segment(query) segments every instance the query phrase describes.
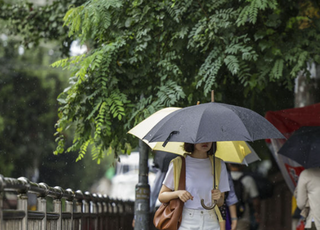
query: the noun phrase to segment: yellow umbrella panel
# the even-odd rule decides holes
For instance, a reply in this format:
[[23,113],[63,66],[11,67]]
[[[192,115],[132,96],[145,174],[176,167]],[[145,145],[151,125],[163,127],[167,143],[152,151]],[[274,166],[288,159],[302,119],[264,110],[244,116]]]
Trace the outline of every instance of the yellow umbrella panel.
[[[222,142],[217,142],[217,149],[215,155],[217,157],[223,160],[223,161],[237,163],[242,163],[245,157],[246,156],[251,153],[251,150],[248,145],[245,141],[220,141]],[[181,142],[168,142],[165,148],[162,146],[163,142],[155,142],[149,143],[145,141],[150,147],[152,150],[156,150],[174,153],[179,155],[183,155],[186,153],[183,149],[183,143]]]

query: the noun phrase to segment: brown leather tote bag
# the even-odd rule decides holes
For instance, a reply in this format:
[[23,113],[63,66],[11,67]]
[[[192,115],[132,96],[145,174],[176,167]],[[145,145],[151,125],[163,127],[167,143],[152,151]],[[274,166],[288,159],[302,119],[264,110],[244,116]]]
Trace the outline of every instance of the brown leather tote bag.
[[[160,230],[177,230],[179,227],[181,223],[182,219],[182,213],[184,204],[178,197],[177,199],[173,199],[167,203],[162,203],[158,209],[155,213],[154,217],[153,222],[156,228]],[[185,159],[186,158],[182,157],[182,164],[179,182],[179,186],[178,189],[181,190],[185,190]]]

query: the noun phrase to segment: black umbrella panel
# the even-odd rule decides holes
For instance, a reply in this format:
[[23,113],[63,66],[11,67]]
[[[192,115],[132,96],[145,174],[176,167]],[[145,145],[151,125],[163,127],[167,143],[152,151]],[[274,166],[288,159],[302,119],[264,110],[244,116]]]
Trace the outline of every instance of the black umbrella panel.
[[245,108],[221,103],[212,102],[191,106],[180,109],[169,114],[156,124],[143,138],[150,142],[165,142],[169,141],[174,142],[202,143],[206,142],[223,141],[252,141],[261,139],[278,138],[285,138],[271,123],[262,116],[252,110]]
[[287,157],[295,161],[300,164],[305,168],[309,168],[320,167],[320,126],[304,126],[297,130],[293,134],[284,144],[280,149],[278,153]]

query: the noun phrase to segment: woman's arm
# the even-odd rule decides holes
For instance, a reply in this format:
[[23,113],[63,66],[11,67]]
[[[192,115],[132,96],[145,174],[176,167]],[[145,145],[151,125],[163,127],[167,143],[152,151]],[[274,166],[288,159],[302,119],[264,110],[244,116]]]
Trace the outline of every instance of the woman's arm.
[[193,200],[193,196],[188,192],[184,190],[181,190],[173,191],[169,188],[164,185],[162,185],[162,187],[160,191],[159,196],[158,198],[161,203],[168,203],[170,200],[178,198],[182,201],[185,202],[190,199]]
[[231,221],[231,230],[235,230],[237,226],[237,217],[236,204],[232,204],[234,205],[229,206],[229,209]]
[[305,206],[307,202],[308,198],[308,194],[306,186],[305,174],[306,172],[304,171],[306,170],[302,171],[299,177],[297,184],[297,205],[301,210],[304,209]]

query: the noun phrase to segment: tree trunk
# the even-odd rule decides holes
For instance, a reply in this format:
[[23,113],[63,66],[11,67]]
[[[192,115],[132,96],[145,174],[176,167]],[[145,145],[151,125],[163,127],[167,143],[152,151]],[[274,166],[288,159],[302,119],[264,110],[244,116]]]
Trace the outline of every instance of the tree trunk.
[[308,66],[309,67],[311,74],[310,78],[307,77],[305,73],[301,72],[297,78],[296,77],[295,88],[295,106],[296,108],[311,105],[320,102],[320,93],[319,89],[320,85],[320,65],[317,65],[313,63]]

